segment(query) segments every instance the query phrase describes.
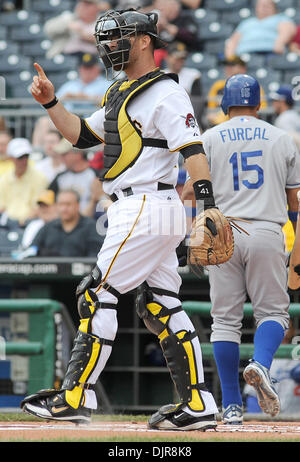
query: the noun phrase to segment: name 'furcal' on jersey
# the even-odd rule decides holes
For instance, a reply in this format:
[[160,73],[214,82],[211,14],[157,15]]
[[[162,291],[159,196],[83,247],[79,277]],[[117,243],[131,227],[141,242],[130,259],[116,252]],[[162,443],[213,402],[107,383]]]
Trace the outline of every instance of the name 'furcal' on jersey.
[[220,135],[223,143],[234,141],[241,141],[262,140],[269,140],[267,133],[267,129],[260,127],[238,127],[234,128],[233,127],[224,129],[218,131]]

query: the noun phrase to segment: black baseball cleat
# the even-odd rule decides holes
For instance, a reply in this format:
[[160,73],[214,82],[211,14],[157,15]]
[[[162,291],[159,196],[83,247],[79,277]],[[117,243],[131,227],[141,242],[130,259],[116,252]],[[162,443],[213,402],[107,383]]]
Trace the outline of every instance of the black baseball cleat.
[[88,424],[91,420],[91,409],[85,408],[81,406],[77,409],[72,408],[65,400],[63,396],[65,393],[56,390],[50,389],[48,390],[42,390],[25,398],[21,403],[21,409],[25,412],[31,415],[48,420],[65,421],[71,422],[77,424]]
[[182,410],[182,406],[179,407],[173,404],[169,404],[161,407],[157,412],[150,417],[148,424],[149,428],[153,429],[166,430],[176,430],[185,431],[194,430],[205,431],[209,429],[214,429],[217,427],[217,423],[215,414],[211,414],[197,417],[193,416]]

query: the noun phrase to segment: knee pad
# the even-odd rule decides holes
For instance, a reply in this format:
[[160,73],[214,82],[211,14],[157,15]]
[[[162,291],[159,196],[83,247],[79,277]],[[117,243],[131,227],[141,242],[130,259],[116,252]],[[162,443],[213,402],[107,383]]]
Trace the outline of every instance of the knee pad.
[[205,384],[198,381],[197,367],[195,354],[192,341],[197,336],[196,332],[184,331],[173,332],[169,327],[170,316],[182,311],[181,305],[174,308],[169,309],[157,302],[153,301],[153,294],[147,284],[142,284],[137,290],[136,305],[136,309],[139,316],[144,322],[147,328],[158,337],[166,362],[179,397],[182,404],[186,404],[193,410],[200,411],[204,411],[204,404],[202,400],[200,390],[206,390]]

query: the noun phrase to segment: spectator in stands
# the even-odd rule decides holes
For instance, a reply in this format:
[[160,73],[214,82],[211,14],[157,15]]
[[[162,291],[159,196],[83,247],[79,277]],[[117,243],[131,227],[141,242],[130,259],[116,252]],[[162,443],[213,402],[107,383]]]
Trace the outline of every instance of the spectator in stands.
[[12,137],[8,130],[4,130],[0,131],[0,176],[5,172],[12,169],[13,167],[13,161],[8,157],[7,152],[7,147],[9,142],[11,141]]
[[240,55],[244,53],[272,53],[283,54],[287,49],[287,47],[296,33],[296,26],[293,21],[284,14],[278,12],[275,4],[273,0],[256,0],[255,16],[246,19],[241,22],[235,30],[230,38],[226,41],[225,48],[225,53],[228,58],[234,55]]
[[81,56],[78,69],[79,75],[78,79],[68,81],[59,88],[56,94],[59,99],[63,102],[65,107],[70,111],[74,112],[78,109],[90,111],[95,111],[99,105],[107,89],[111,84],[102,73],[103,68],[98,57],[89,53],[86,53]]
[[87,215],[90,209],[91,191],[93,182],[97,175],[95,170],[89,166],[89,163],[85,152],[73,147],[66,139],[62,139],[61,141],[54,149],[57,153],[61,155],[66,168],[66,170],[57,175],[48,187],[57,195],[60,190],[71,189],[77,192],[80,198],[80,211],[83,215]]
[[57,211],[55,201],[55,195],[53,191],[49,190],[46,190],[41,193],[37,199],[36,213],[36,217],[27,224],[24,230],[21,247],[23,251],[31,245],[34,238],[40,229],[48,222],[52,220],[57,218]]
[[190,16],[185,16],[182,12],[182,6],[180,0],[153,0],[153,9],[159,10],[158,31],[162,39],[169,43],[173,42],[175,40],[185,43],[189,51],[192,50],[201,50],[201,44],[198,38],[198,26],[196,22],[194,22]]
[[15,138],[8,143],[7,150],[7,155],[13,159],[14,164],[14,168],[3,174],[0,178],[0,213],[5,212],[10,219],[19,221],[20,226],[24,226],[26,221],[33,218],[37,199],[42,190],[47,189],[47,179],[42,173],[35,169],[33,165],[29,162],[29,157],[32,151],[31,145],[27,139],[23,138]]
[[[224,66],[224,79],[222,79],[215,81],[209,90],[208,94],[207,107],[207,112],[206,117],[209,123],[209,124],[213,126],[223,122],[228,119],[228,116],[225,116],[223,112],[220,108],[221,98],[222,100],[225,84],[227,79],[234,75],[239,74],[243,74],[247,73],[247,66],[246,62],[242,60],[239,56],[232,56],[229,58],[225,58],[219,63]],[[263,89],[261,87],[261,110],[265,109],[267,106],[266,100]]]
[[58,218],[47,223],[42,227],[32,242],[32,247],[36,247],[38,256],[77,257],[95,257],[101,248],[103,241],[103,237],[98,234],[96,230],[96,222],[91,218],[80,215],[80,198],[76,191],[72,190],[66,190],[60,192],[57,197],[57,206]]
[[295,53],[300,54],[300,25],[297,25],[296,28],[296,33],[292,39],[290,43],[289,48],[290,51]]
[[52,42],[52,45],[45,55],[49,58],[51,58],[58,54],[79,55],[82,53],[87,53],[96,54],[94,34],[94,29],[96,20],[100,12],[103,8],[106,10],[110,2],[102,2],[98,0],[85,0],[83,1],[78,1],[73,12],[66,11],[56,17],[50,19],[45,23],[44,28],[45,33]]
[[43,149],[44,158],[36,162],[35,165],[36,169],[42,172],[46,177],[49,183],[50,184],[57,175],[66,169],[64,162],[63,164],[62,156],[56,153],[54,149],[57,144],[61,141],[62,137],[60,133],[56,130],[51,130],[45,134],[44,140]]
[[185,66],[185,62],[188,54],[187,48],[185,44],[181,42],[173,41],[169,46],[167,51],[167,55],[165,61],[167,67],[166,72],[170,72],[178,74],[179,78],[179,83],[185,88],[189,95],[193,95],[200,96],[202,92],[201,83],[201,73],[196,69],[190,68]]
[[297,111],[293,108],[294,104],[294,100],[292,94],[292,88],[287,85],[283,85],[278,88],[278,90],[271,93],[270,97],[274,111],[277,116],[274,121],[275,126],[289,132],[293,132],[300,133],[300,117]]
[[31,140],[34,151],[39,151],[37,152],[43,151],[44,147],[44,143],[45,137],[48,132],[52,130],[56,130],[56,128],[54,124],[48,115],[44,116],[42,116],[37,119],[35,123],[32,135],[32,140]]

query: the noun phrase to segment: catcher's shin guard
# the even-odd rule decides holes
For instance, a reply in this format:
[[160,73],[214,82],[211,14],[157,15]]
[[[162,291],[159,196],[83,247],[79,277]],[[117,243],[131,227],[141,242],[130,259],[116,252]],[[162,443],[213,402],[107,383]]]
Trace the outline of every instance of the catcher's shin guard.
[[65,391],[65,399],[69,405],[76,409],[80,406],[84,406],[85,402],[85,397],[84,390],[94,389],[94,385],[89,380],[100,360],[102,350],[105,345],[112,347],[113,341],[105,338],[101,338],[93,333],[92,328],[92,321],[97,310],[102,309],[116,309],[116,304],[104,303],[99,302],[97,297],[94,292],[90,289],[90,285],[84,286],[83,284],[80,291],[77,291],[78,301],[78,312],[81,317],[79,329],[75,338],[73,348],[65,377],[61,389]]
[[171,316],[182,311],[181,305],[177,307],[170,309],[157,302],[154,302],[151,290],[146,285],[142,285],[137,289],[136,308],[138,315],[144,322],[147,328],[159,338],[161,347],[169,370],[173,381],[180,399],[180,405],[187,405],[192,411],[203,411],[205,406],[201,396],[200,390],[206,390],[204,383],[198,383],[197,364],[195,352],[192,341],[197,336],[196,331],[192,332],[185,330],[174,332],[169,328],[169,323]]

